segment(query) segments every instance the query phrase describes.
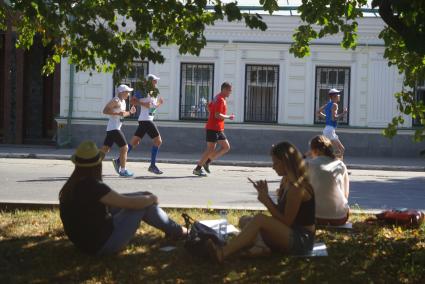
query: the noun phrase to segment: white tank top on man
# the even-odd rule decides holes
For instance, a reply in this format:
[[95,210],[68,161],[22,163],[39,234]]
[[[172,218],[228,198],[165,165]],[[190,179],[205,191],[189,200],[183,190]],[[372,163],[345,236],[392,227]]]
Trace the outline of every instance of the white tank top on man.
[[[107,127],[107,131],[116,130],[120,130],[122,125],[121,118],[121,116],[119,115],[110,115]],[[119,103],[119,107],[118,107],[112,110],[116,113],[127,111],[126,110],[126,102],[125,100],[121,100],[119,97],[115,97],[112,99],[116,101]]]
[[309,178],[314,190],[315,196],[316,218],[331,219],[340,219],[346,217],[349,210],[348,200],[345,196],[345,193],[348,189],[348,173],[345,164],[341,161],[337,159],[335,160],[326,156],[320,156],[308,160],[308,170]]
[[158,98],[147,95],[147,97],[140,99],[141,102],[146,103],[150,103],[151,107],[149,108],[147,108],[143,106],[141,106],[140,113],[138,120],[139,121],[153,121],[155,113],[157,109],[158,103]]

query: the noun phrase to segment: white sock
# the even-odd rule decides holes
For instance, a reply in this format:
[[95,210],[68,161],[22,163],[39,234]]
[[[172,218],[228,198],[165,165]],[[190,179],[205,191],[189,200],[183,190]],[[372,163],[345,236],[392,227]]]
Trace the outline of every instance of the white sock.
[[126,170],[125,166],[124,168],[120,167],[120,172],[124,172]]

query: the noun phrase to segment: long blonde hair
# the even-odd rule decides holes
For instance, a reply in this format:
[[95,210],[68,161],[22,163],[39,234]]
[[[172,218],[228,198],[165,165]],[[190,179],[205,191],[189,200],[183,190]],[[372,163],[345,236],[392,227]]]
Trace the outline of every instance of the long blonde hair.
[[271,155],[282,161],[287,174],[282,180],[280,189],[279,190],[279,199],[283,193],[283,187],[286,182],[293,184],[296,188],[303,188],[307,190],[313,196],[313,190],[311,185],[308,179],[307,173],[306,164],[299,150],[292,144],[288,142],[284,141],[272,146]]
[[82,180],[86,178],[90,178],[94,179],[98,181],[102,181],[102,163],[97,164],[91,167],[81,167],[76,165],[73,172],[67,181],[62,188],[59,193],[59,199],[62,204],[73,199],[73,191],[77,183]]

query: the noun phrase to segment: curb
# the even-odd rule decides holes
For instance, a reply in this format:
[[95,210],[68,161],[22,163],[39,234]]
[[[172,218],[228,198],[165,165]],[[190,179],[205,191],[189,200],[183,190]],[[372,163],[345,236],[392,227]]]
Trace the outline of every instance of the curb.
[[[347,169],[368,170],[399,171],[425,172],[425,166],[408,166],[386,165],[376,165],[354,164],[347,164]],[[29,159],[45,159],[68,160],[70,159],[70,155],[60,154],[45,154],[23,153],[0,153],[0,158]],[[213,163],[219,165],[235,166],[252,167],[271,167],[272,163],[271,162],[257,161],[224,160],[218,160]],[[199,160],[189,159],[158,158],[156,162],[160,163],[183,164],[195,164]],[[130,162],[148,162],[151,160],[148,158],[139,158],[129,157],[128,160]],[[110,162],[111,158],[107,157],[106,156],[105,160]]]

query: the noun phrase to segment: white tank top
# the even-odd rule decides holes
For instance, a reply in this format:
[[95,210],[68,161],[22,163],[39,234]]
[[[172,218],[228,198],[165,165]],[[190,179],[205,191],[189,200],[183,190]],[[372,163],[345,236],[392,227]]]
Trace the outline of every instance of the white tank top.
[[147,103],[151,103],[152,108],[147,108],[143,106],[141,106],[140,113],[138,120],[139,121],[153,121],[157,108],[156,107],[158,103],[158,99],[150,96],[151,95],[146,95],[148,96],[139,100],[142,102]]
[[[121,126],[122,126],[121,117],[120,115],[110,115],[107,127],[107,131],[116,130],[120,130]],[[126,111],[126,102],[125,100],[121,100],[119,97],[115,97],[112,99],[116,101],[119,103],[119,107],[113,109],[113,112],[117,112]]]

